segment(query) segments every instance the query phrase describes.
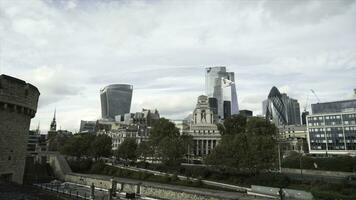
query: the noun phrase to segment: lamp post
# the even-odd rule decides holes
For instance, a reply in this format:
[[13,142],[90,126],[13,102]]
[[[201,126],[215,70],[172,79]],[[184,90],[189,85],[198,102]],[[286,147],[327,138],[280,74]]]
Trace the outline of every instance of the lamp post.
[[281,165],[281,157],[280,153],[281,155],[280,148],[280,142],[278,142],[278,158],[279,172],[280,174],[282,172]]
[[303,175],[302,162],[302,158],[303,154],[302,150],[303,144],[303,139],[302,141],[301,139],[302,143],[299,149],[300,156],[299,157],[299,163],[300,167],[299,165],[300,169],[301,178],[303,181]]

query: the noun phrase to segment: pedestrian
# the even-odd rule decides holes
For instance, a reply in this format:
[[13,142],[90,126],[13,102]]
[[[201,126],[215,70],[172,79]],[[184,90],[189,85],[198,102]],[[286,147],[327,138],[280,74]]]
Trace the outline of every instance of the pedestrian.
[[284,200],[284,192],[282,188],[281,186],[278,193],[279,193],[280,200]]

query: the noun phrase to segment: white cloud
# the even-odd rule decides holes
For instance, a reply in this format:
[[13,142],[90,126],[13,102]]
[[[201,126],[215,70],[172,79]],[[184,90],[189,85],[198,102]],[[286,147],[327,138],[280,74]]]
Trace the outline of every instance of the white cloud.
[[195,105],[197,96],[204,93],[204,73],[203,66],[227,65],[229,70],[236,73],[240,105],[241,109],[251,109],[258,113],[261,109],[261,102],[267,95],[272,86],[288,88],[288,95],[299,100],[303,105],[310,89],[315,89],[322,100],[334,100],[349,96],[355,86],[354,79],[356,72],[356,20],[356,1],[181,1],[86,1],[20,0],[15,2],[11,0],[1,0],[0,5],[0,72],[25,79],[39,87],[41,94],[40,107],[33,124],[40,121],[43,126],[49,123],[55,106],[58,110],[59,122],[64,129],[78,129],[80,119],[94,119],[100,115],[99,89],[109,83],[126,83],[133,84],[135,89],[132,107],[132,111],[139,111],[143,107],[157,108],[163,116],[174,118],[183,118]]

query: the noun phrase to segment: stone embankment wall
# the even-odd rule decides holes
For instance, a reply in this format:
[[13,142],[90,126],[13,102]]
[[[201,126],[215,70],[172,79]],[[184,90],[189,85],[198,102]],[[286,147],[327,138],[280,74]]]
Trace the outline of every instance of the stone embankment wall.
[[0,179],[3,180],[10,181],[22,184],[24,171],[28,132],[29,132],[30,121],[35,115],[37,109],[37,105],[40,93],[36,87],[19,79],[4,75],[0,75]]
[[141,195],[154,198],[176,200],[210,200],[233,199],[238,199],[237,196],[233,197],[233,195],[227,196],[221,193],[214,193],[213,191],[205,192],[194,189],[188,187],[178,186],[176,187],[171,185],[150,183],[148,182],[142,182],[125,179],[115,178],[113,179],[107,176],[91,175],[74,173],[70,173],[65,176],[65,181],[86,185],[91,185],[93,182],[95,187],[103,188],[108,189],[112,188],[112,179],[117,183],[116,187],[118,192],[136,193]]
[[46,156],[47,158],[47,160],[53,171],[56,177],[61,180],[65,180],[65,175],[70,173],[72,172],[70,167],[64,157],[57,152],[41,152],[40,155],[42,156]]

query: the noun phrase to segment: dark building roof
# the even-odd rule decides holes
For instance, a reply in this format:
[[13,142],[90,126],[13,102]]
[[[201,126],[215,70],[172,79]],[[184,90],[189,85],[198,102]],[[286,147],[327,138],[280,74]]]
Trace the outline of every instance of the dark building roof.
[[351,99],[349,100],[344,100],[340,101],[328,102],[312,104],[311,106],[312,110],[312,114],[319,114],[336,113],[352,111],[356,111],[356,99]]

